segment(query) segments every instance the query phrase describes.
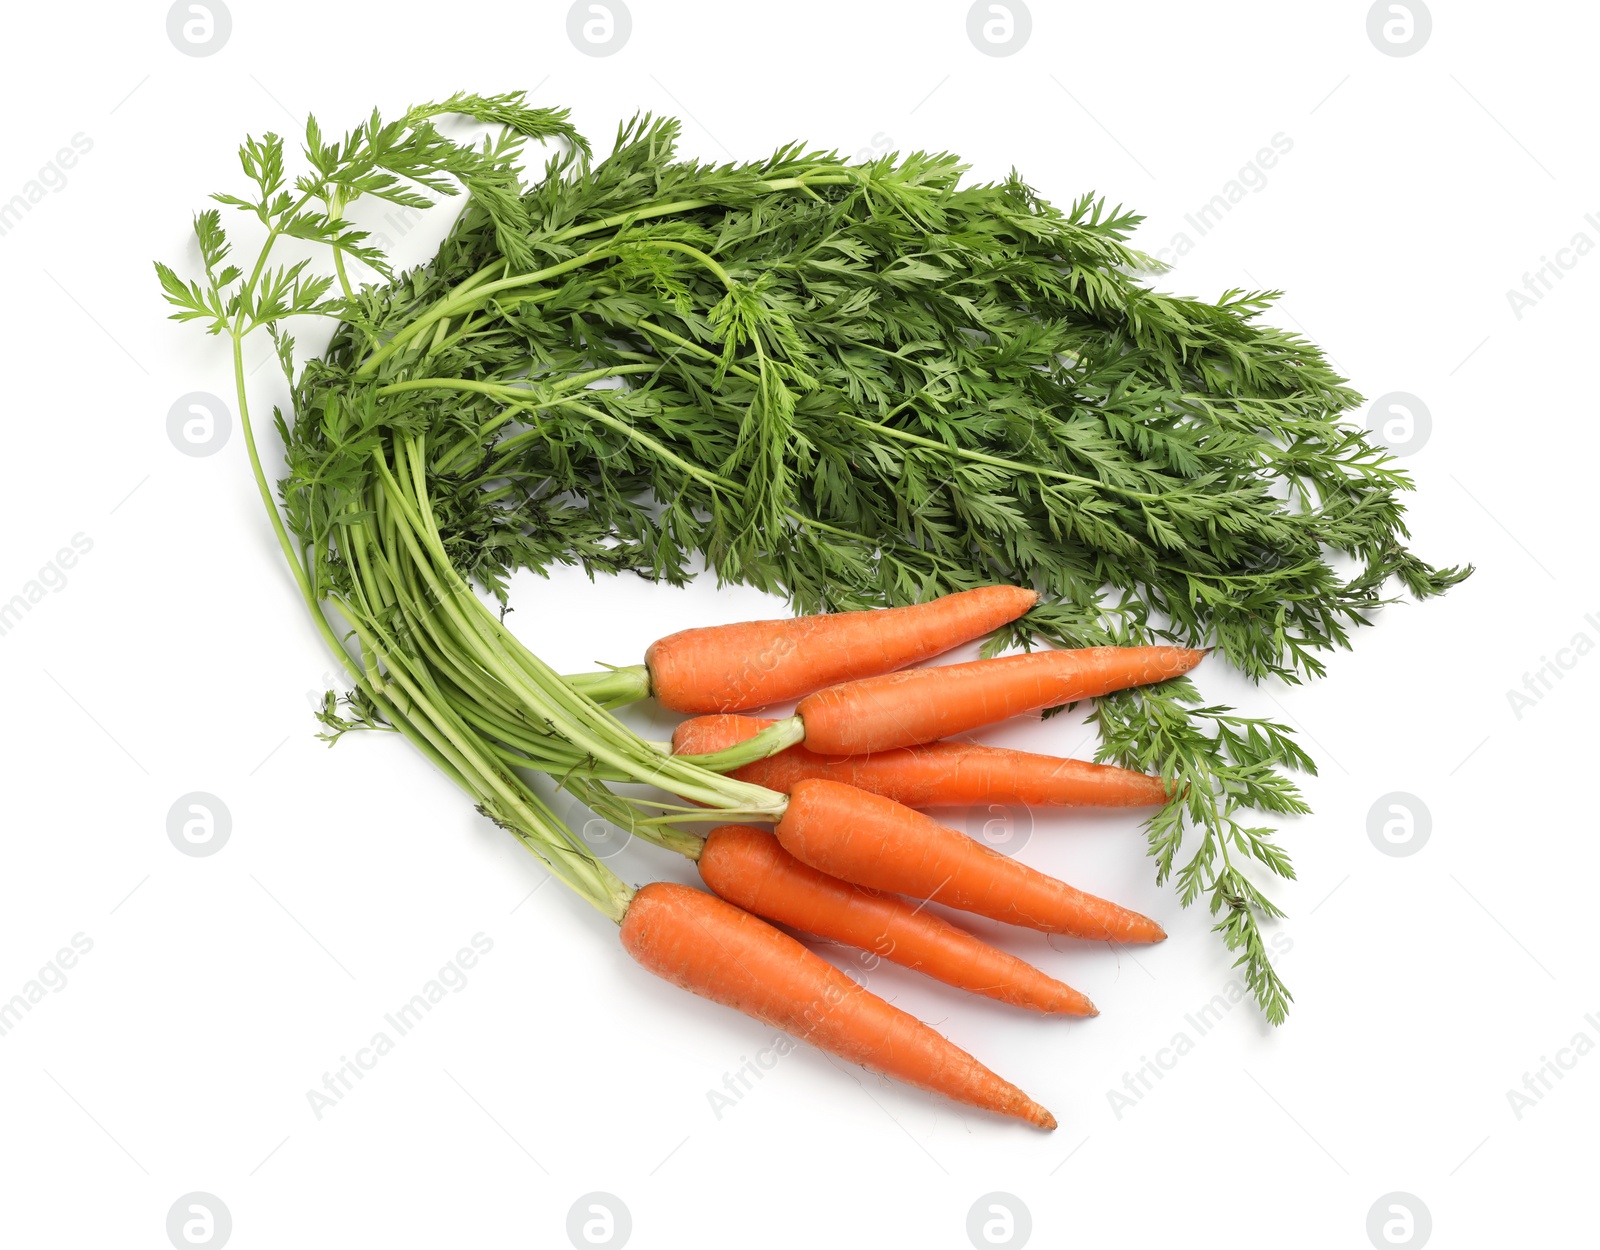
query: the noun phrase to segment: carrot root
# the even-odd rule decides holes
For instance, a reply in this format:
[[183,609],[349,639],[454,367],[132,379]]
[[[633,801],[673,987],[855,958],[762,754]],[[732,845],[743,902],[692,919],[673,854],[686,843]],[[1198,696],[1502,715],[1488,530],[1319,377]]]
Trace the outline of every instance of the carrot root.
[[[787,794],[802,779],[832,780],[893,799],[911,808],[963,807],[994,803],[1034,807],[1051,806],[1125,807],[1159,805],[1170,797],[1161,778],[1112,766],[962,742],[943,741],[854,756],[823,756],[802,744],[727,771],[728,776]],[[673,733],[674,754],[716,757],[778,722],[734,715],[713,715],[684,720]],[[697,758],[695,762],[716,768],[709,760]]]
[[929,899],[1005,922],[1052,933],[1127,943],[1164,941],[1165,931],[1152,919],[1075,888],[994,851],[923,814],[884,797],[826,780],[805,780],[796,784],[775,832],[783,847],[798,859],[825,873],[863,887]]
[[798,930],[853,946],[961,989],[1041,1013],[1089,1016],[1099,1013],[1086,996],[1021,959],[995,947],[898,896],[878,893],[835,879],[795,859],[764,829],[732,825],[715,828],[708,836],[698,862],[702,878],[717,895],[743,909]]
[[826,755],[857,755],[931,742],[1032,711],[1169,679],[1187,673],[1205,657],[1202,651],[1173,647],[1098,648],[1036,652],[975,662],[889,673],[840,685],[804,697],[795,709],[805,722],[805,743],[812,751]]
[[834,1055],[919,1088],[1048,1129],[1057,1127],[1051,1112],[919,1020],[868,991],[799,943],[760,919],[712,895],[672,883],[655,882],[642,888],[633,899],[620,927],[623,946],[640,965],[672,983],[790,1033]]
[[680,713],[739,712],[797,698],[839,683],[890,672],[927,659],[982,636],[1025,613],[1038,600],[1034,590],[999,584],[956,593],[919,605],[690,629],[657,640],[645,653],[652,691],[663,706]]

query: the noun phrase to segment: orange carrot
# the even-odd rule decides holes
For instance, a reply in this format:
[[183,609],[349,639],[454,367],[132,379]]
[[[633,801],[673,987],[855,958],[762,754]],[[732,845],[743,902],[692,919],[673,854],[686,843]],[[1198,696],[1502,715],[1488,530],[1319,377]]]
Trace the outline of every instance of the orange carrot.
[[880,675],[823,690],[801,700],[796,711],[804,722],[806,746],[820,754],[855,755],[930,742],[1027,712],[1172,678],[1192,670],[1207,652],[1175,647],[1101,648],[1056,650]]
[[621,938],[627,952],[646,969],[684,989],[736,1009],[851,1062],[961,1102],[1053,1130],[1057,1122],[1047,1110],[920,1021],[869,992],[800,943],[756,917],[712,895],[673,883],[655,882],[644,887],[634,897],[622,921]]
[[796,860],[767,830],[730,824],[716,828],[707,837],[698,862],[702,878],[719,897],[743,909],[793,928],[870,952],[953,986],[1046,1014],[1098,1015],[1088,998],[1017,957],[1000,950],[898,896],[882,894],[840,881]]
[[[1039,806],[1127,807],[1162,804],[1170,797],[1161,778],[1111,766],[962,742],[944,741],[855,756],[824,756],[800,745],[727,772],[730,777],[788,794],[799,780],[818,778],[836,781],[894,799],[910,808],[955,807],[994,803]],[[713,753],[742,742],[776,721],[727,714],[696,717],[680,723],[673,733],[673,751],[681,756]]]
[[838,683],[889,672],[922,661],[984,635],[1024,614],[1038,600],[1034,590],[999,584],[951,594],[921,605],[688,629],[653,642],[645,654],[652,694],[669,710],[688,713],[741,711],[793,699]]
[[1075,888],[1006,857],[916,811],[889,799],[831,781],[815,779],[797,782],[775,831],[782,846],[803,863],[853,884],[939,902],[1008,923],[1078,937],[1134,943],[1162,941],[1166,933],[1156,921]]

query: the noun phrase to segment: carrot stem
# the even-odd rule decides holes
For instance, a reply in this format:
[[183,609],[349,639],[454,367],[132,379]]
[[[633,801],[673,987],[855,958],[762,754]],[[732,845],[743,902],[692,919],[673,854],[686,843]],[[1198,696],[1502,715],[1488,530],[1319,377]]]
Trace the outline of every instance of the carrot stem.
[[643,700],[650,695],[649,671],[643,664],[609,668],[602,672],[567,675],[563,679],[567,684],[598,704],[611,708]]
[[770,723],[746,739],[721,749],[701,754],[684,754],[679,756],[711,771],[722,773],[769,758],[803,742],[806,735],[804,720],[797,715]]

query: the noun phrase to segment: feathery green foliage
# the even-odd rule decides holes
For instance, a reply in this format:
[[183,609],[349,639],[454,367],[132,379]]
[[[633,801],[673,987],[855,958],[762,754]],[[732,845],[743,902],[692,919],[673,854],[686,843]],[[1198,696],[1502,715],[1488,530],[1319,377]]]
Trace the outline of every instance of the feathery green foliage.
[[[385,621],[372,596],[390,574],[367,569],[351,540],[389,525],[374,463],[413,469],[407,488],[455,573],[504,597],[509,574],[560,562],[684,583],[702,558],[717,575],[782,595],[806,612],[904,603],[1001,579],[1036,586],[1044,601],[990,645],[1171,642],[1209,647],[1253,678],[1295,681],[1324,672],[1320,652],[1345,645],[1396,581],[1418,598],[1442,592],[1471,570],[1429,566],[1407,550],[1401,498],[1411,481],[1341,416],[1360,401],[1314,345],[1263,320],[1276,292],[1229,291],[1215,303],[1160,294],[1144,282],[1160,266],[1128,244],[1139,217],[1089,196],[1057,210],[1018,177],[965,186],[957,157],[919,152],[858,163],[791,143],[762,161],[713,165],[677,157],[677,122],[640,116],[620,128],[611,154],[597,163],[561,114],[527,108],[518,97],[460,97],[328,143],[311,123],[304,148],[313,172],[285,191],[281,142],[271,136],[240,151],[260,198],[218,197],[278,233],[331,246],[340,290],[301,263],[240,277],[214,211],[196,220],[207,282],[186,284],[161,266],[167,298],[218,334],[267,326],[293,382],[293,419],[279,419],[290,462],[281,497],[309,596]],[[1204,705],[1186,678],[1100,701],[1101,758],[1164,774],[1182,792],[1147,828],[1160,880],[1174,874],[1184,905],[1204,896],[1269,1020],[1282,1021],[1290,995],[1269,963],[1256,919],[1281,915],[1245,869],[1292,877],[1288,858],[1246,813],[1295,814],[1307,810],[1287,771],[1313,768],[1285,727]],[[414,206],[458,184],[469,196],[432,263],[397,275],[342,212],[363,193]],[[337,320],[329,347],[295,374],[281,321],[305,313]],[[428,606],[390,641],[424,672],[450,669],[450,638],[427,638]],[[476,148],[444,140],[430,118],[451,110],[507,127]],[[524,186],[514,166],[523,136],[564,139],[567,148]],[[354,723],[327,712],[333,729],[392,719],[372,688],[370,662],[353,693]],[[505,724],[477,727],[505,749],[507,727],[561,736],[560,723],[524,725],[513,700],[502,698]],[[344,262],[368,264],[381,282],[355,289]]]

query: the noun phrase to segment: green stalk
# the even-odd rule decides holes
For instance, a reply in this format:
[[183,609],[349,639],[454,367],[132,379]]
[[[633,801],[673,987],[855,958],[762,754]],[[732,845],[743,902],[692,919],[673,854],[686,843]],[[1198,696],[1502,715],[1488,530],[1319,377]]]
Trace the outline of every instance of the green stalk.
[[[400,711],[373,683],[366,668],[356,664],[332,630],[304,565],[290,540],[263,468],[251,421],[242,352],[248,299],[243,298],[229,328],[237,407],[252,474],[282,553],[315,625],[353,683],[378,705],[393,724],[437,766],[489,810],[508,814],[505,821],[525,845],[549,865],[560,879],[619,924],[633,892],[601,862],[562,834],[559,823],[524,785],[502,773],[472,744],[470,728],[435,708],[402,668],[390,668],[420,716]],[[259,283],[272,247],[284,227],[271,227],[244,292],[247,298]],[[346,618],[370,647],[370,639],[353,613]],[[308,192],[299,203],[300,208],[312,198]]]
[[580,692],[597,704],[607,708],[643,700],[651,695],[649,669],[644,665],[635,665],[609,668],[602,672],[567,675],[561,679],[570,687]]
[[699,767],[721,773],[767,758],[789,748],[804,743],[805,727],[801,716],[793,715],[776,721],[745,740],[715,752],[680,755],[676,758],[692,762]]
[[389,341],[373,351],[356,371],[356,378],[370,377],[381,364],[431,326],[436,326],[458,312],[483,302],[486,297],[560,276],[606,255],[606,248],[600,247],[568,260],[531,273],[514,275],[465,290],[458,289],[437,302],[393,336]]
[[782,815],[786,800],[775,792],[731,780],[659,754],[614,718],[570,686],[517,640],[479,601],[449,561],[436,530],[427,523],[431,513],[420,497],[426,490],[420,479],[424,459],[418,447],[409,455],[398,441],[394,448],[398,468],[412,480],[412,494],[405,491],[382,457],[374,457],[374,466],[400,521],[399,531],[408,553],[446,614],[461,631],[460,640],[495,677],[526,700],[532,712],[599,761],[629,775],[640,783],[658,786],[708,806]]

